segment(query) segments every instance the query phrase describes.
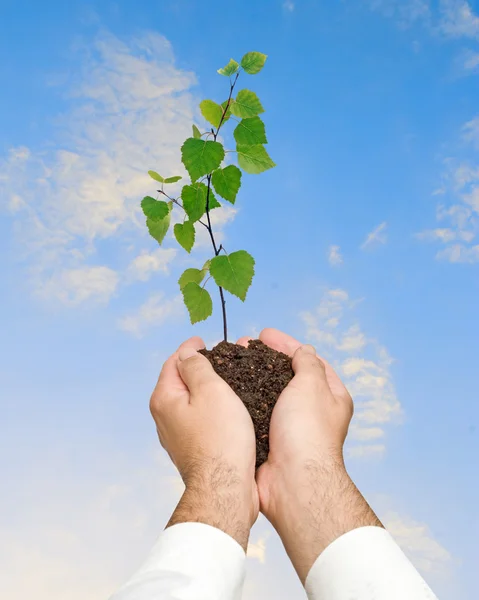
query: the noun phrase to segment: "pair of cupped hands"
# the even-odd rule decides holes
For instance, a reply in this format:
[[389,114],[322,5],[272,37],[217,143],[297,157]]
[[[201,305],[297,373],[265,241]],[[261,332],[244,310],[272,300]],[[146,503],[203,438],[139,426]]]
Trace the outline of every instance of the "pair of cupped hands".
[[[256,445],[253,424],[244,404],[228,385],[215,372],[207,359],[197,351],[205,347],[200,337],[193,337],[183,343],[164,365],[150,402],[150,409],[155,421],[160,441],[179,471],[185,484],[185,491],[169,525],[191,521],[202,522],[222,529],[246,548],[250,529],[256,520],[260,510],[278,531],[288,552],[296,556],[295,566],[303,581],[314,559],[338,533],[339,523],[331,533],[312,513],[327,509],[327,499],[334,489],[346,491],[353,485],[346,472],[343,459],[343,446],[353,412],[351,396],[329,363],[317,356],[315,349],[275,329],[264,329],[258,338],[265,344],[292,357],[294,377],[279,397],[272,414],[269,436],[270,449],[267,461],[255,472]],[[312,536],[310,552],[296,548],[298,536]],[[249,338],[243,337],[237,343],[247,346]]]

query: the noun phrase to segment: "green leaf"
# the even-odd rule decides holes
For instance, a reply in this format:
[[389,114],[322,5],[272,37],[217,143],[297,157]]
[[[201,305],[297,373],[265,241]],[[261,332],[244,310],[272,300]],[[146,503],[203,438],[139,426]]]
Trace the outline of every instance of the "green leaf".
[[254,266],[255,262],[252,256],[245,251],[241,250],[228,255],[220,255],[213,258],[210,265],[210,273],[217,285],[225,289],[232,294],[237,296],[244,302],[247,292],[251,284],[254,273]]
[[180,176],[174,176],[172,177],[171,177],[164,179],[164,182],[165,184],[174,183],[182,179],[182,177]]
[[[192,222],[196,222],[203,216],[206,210],[207,193],[208,187],[203,183],[197,182],[191,185],[184,186],[182,190],[181,196],[183,203],[183,207],[189,218]],[[217,200],[212,190],[210,188],[209,201],[209,210],[220,207],[221,205]]]
[[255,174],[261,173],[275,166],[276,166],[268,154],[263,145],[237,145],[238,163],[241,168],[248,173]]
[[213,308],[211,297],[207,290],[203,289],[195,282],[191,282],[186,284],[182,291],[185,304],[188,309],[191,323],[193,324],[206,319],[212,314]]
[[174,227],[174,234],[176,239],[181,246],[189,253],[190,253],[195,241],[195,229],[194,225],[192,221],[187,220],[183,224],[177,223]]
[[184,186],[182,190],[181,196],[183,203],[183,207],[189,218],[193,222],[197,221],[204,215],[206,208],[206,202],[207,186],[202,183],[195,183],[191,185]]
[[169,208],[167,203],[163,201],[159,201],[149,196],[147,196],[141,201],[141,205],[143,212],[147,218],[151,219],[152,221],[156,221],[165,218],[169,212]]
[[193,282],[199,285],[203,280],[208,270],[203,268],[202,270],[194,268],[188,268],[183,272],[178,281],[181,290],[183,290],[185,286],[189,283]]
[[169,211],[168,215],[164,218],[159,220],[153,220],[149,218],[146,219],[146,224],[149,232],[152,237],[161,245],[164,239],[169,228],[171,217],[171,213],[172,203],[168,203]]
[[164,183],[164,178],[156,172],[151,170],[149,170],[148,173],[150,176],[152,178],[157,181],[161,183]]
[[264,112],[264,110],[259,99],[255,93],[246,89],[242,89],[237,95],[235,101],[231,103],[231,113],[236,116],[242,118],[250,118]]
[[205,119],[215,127],[219,126],[223,113],[222,107],[218,104],[211,100],[207,99],[202,101],[199,106],[202,114]]
[[218,73],[225,76],[230,76],[237,72],[239,65],[232,57],[226,66],[222,68],[217,70]]
[[192,126],[193,136],[196,139],[200,139],[201,137],[201,133],[197,126],[193,124]]
[[267,55],[263,54],[259,52],[249,52],[243,56],[241,62],[241,66],[247,74],[256,74],[261,71],[267,59]]
[[221,205],[216,198],[211,189],[210,188],[209,203],[209,210],[213,210],[213,209],[221,207]]
[[266,144],[267,140],[265,132],[265,126],[260,117],[256,116],[251,118],[243,119],[240,122],[234,130],[234,137],[237,143],[238,144],[249,145]]
[[241,172],[235,165],[230,165],[224,168],[214,171],[212,175],[212,183],[217,193],[225,199],[234,204],[238,191],[241,185]]
[[219,142],[211,141],[205,141],[201,139],[188,138],[183,145],[181,149],[182,155],[182,161],[192,180],[194,182],[200,177],[209,173],[219,167],[225,155],[223,146]]

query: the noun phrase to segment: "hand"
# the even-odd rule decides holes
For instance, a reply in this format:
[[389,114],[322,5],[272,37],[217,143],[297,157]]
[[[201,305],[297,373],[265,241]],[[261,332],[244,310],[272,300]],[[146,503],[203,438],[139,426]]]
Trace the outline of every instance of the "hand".
[[250,528],[258,516],[259,502],[255,478],[255,436],[252,422],[244,405],[232,390],[214,371],[208,360],[196,351],[204,347],[203,341],[196,336],[184,343],[165,363],[150,402],[150,409],[156,424],[160,441],[181,474],[186,487],[185,492],[169,524],[190,521],[202,522],[218,527],[233,537],[246,549]]
[[[302,345],[290,336],[273,329],[266,329],[258,336],[265,344],[292,357],[295,376],[279,397],[272,414],[269,436],[270,450],[268,459],[257,472],[257,480],[261,510],[277,530],[300,577],[304,581],[311,566],[325,547],[342,534],[361,525],[381,525],[350,479],[344,466],[343,447],[353,413],[352,399],[344,385],[327,361],[318,358],[312,346]],[[246,343],[246,338],[242,338],[239,343]]]

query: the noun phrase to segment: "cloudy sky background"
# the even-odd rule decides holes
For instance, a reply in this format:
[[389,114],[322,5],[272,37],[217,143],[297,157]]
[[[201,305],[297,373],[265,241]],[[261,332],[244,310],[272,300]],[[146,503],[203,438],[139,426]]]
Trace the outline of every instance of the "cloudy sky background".
[[[217,212],[215,225],[228,251],[245,248],[257,258],[257,274],[245,305],[228,298],[231,336],[254,335],[264,326],[275,326],[311,343],[335,364],[355,397],[356,413],[347,449],[349,470],[362,491],[442,599],[473,600],[476,583],[479,487],[473,470],[477,463],[479,320],[477,316],[479,248],[479,5],[458,0],[382,0],[229,2],[181,0],[143,3],[141,9],[131,1],[47,3],[5,0],[0,7],[0,244],[1,362],[0,471],[4,485],[0,500],[0,596],[15,600],[105,599],[132,573],[164,526],[181,492],[181,483],[158,446],[147,403],[163,360],[188,336],[199,333],[210,347],[222,336],[219,309],[206,324],[190,327],[175,282],[185,267],[201,265],[210,255],[208,240],[200,235],[193,255],[189,256],[169,237],[161,249],[146,233],[139,200],[155,190],[145,171],[153,168],[166,176],[182,173],[179,148],[194,124],[203,125],[197,106],[202,98],[224,100],[228,82],[215,69],[253,49],[270,55],[263,74],[241,82],[256,91],[264,104],[270,152],[278,167],[261,176],[245,176],[235,208]],[[305,597],[276,536],[262,517],[252,532],[245,600]],[[226,146],[232,133],[225,127]]]

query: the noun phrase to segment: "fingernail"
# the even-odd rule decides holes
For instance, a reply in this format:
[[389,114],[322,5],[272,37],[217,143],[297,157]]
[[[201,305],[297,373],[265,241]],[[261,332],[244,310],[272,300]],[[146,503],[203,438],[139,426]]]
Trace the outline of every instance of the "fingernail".
[[181,362],[186,360],[196,355],[197,353],[196,349],[186,347],[188,348],[183,348],[179,350],[178,356],[178,360]]
[[301,351],[308,354],[312,355],[316,355],[316,349],[311,345],[308,344],[301,346]]

